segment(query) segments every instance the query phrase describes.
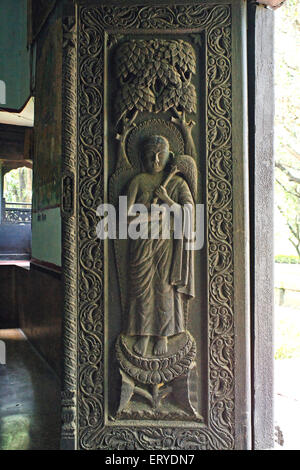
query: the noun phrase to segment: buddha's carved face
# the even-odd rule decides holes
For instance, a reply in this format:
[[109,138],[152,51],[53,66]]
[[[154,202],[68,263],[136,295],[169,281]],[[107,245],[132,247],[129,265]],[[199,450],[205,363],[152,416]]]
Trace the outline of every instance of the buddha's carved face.
[[153,136],[147,140],[143,148],[143,160],[146,171],[152,174],[160,173],[165,167],[168,161],[170,153],[169,149],[169,145],[168,141],[164,137],[158,136]]

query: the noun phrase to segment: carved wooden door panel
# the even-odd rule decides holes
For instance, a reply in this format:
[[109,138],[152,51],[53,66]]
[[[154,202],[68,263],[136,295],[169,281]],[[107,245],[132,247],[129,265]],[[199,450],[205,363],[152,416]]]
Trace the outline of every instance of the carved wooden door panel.
[[[65,304],[63,417],[62,444],[64,448],[93,449],[228,449],[249,447],[249,379],[247,177],[245,76],[245,6],[238,0],[210,2],[184,1],[173,3],[96,1],[78,1],[75,13],[66,9],[64,20],[63,161],[63,233]],[[173,225],[169,237],[126,237],[130,230],[124,219],[113,237],[101,240],[101,224],[110,204],[115,208],[117,217],[127,216],[134,204],[148,208],[157,201],[180,212],[188,205],[192,209],[204,238],[191,251],[185,248],[188,237],[177,239]],[[140,234],[147,217],[137,223]],[[157,227],[163,228],[163,214]],[[122,212],[125,198],[129,206]]]

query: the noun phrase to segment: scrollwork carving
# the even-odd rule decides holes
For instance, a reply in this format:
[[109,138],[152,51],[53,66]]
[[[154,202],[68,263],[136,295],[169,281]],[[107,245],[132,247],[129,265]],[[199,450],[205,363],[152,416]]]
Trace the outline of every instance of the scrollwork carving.
[[76,109],[77,100],[76,91],[76,53],[75,30],[75,17],[68,16],[63,18],[63,58],[62,81],[62,107],[63,111],[62,118],[62,180],[63,184],[61,212],[62,218],[62,256],[64,292],[63,346],[64,355],[62,405],[62,428],[61,439],[63,448],[74,448],[76,436],[76,410],[77,364],[77,301],[76,297],[77,283],[77,241],[76,237],[77,229],[77,222],[75,212],[75,180],[77,156],[76,149],[77,144],[76,140],[77,136]]
[[[79,260],[80,266],[79,295],[78,374],[80,422],[79,427],[78,447],[85,449],[229,449],[234,447],[234,349],[232,223],[231,84],[231,10],[229,5],[198,4],[199,5],[131,6],[125,7],[103,5],[79,8],[80,41],[78,57],[79,83],[78,97],[79,113],[79,136],[78,140],[79,160]],[[207,218],[208,228],[207,251],[208,262],[209,346],[209,405],[207,425],[201,424],[199,428],[168,426],[121,426],[117,424],[105,427],[104,394],[101,385],[104,381],[104,250],[103,243],[96,238],[95,229],[97,224],[96,209],[104,197],[104,148],[103,140],[104,58],[105,36],[116,29],[127,34],[132,30],[146,33],[152,30],[171,31],[188,30],[190,34],[204,33],[207,51],[207,67],[206,71],[207,87]]]

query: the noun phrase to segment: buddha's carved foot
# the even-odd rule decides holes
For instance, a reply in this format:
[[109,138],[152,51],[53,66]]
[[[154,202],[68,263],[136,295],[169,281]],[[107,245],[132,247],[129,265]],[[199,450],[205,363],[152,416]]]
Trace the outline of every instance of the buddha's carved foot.
[[145,356],[147,349],[149,340],[149,336],[142,336],[142,337],[138,339],[136,343],[134,344],[133,349],[135,353],[141,356]]
[[158,356],[160,355],[164,355],[167,353],[168,345],[168,340],[166,336],[164,337],[160,337],[156,342],[153,349],[153,354]]

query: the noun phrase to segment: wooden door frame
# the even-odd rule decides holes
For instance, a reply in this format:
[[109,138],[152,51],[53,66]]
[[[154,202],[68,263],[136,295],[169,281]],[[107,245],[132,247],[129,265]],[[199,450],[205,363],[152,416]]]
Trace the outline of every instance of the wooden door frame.
[[[105,335],[99,330],[98,341],[88,333],[93,324],[87,324],[86,312],[96,312],[99,329],[104,322],[103,298],[95,286],[96,280],[100,283],[105,280],[101,266],[94,268],[90,252],[96,237],[91,231],[88,235],[84,227],[89,228],[90,208],[95,202],[82,187],[87,170],[83,161],[88,146],[101,157],[102,144],[99,139],[96,150],[92,128],[87,125],[86,117],[93,110],[87,110],[83,100],[91,90],[89,83],[92,78],[86,68],[88,55],[99,55],[99,44],[85,44],[80,29],[84,25],[87,41],[91,41],[92,35],[99,34],[99,24],[105,23],[104,18],[95,25],[84,23],[82,5],[116,5],[117,1],[81,1],[77,2],[76,9],[70,3],[65,7],[63,17],[63,114],[62,227],[64,298],[64,362],[62,404],[62,449],[84,449],[129,448],[132,443],[138,448],[143,448],[146,433],[155,448],[164,448],[168,431],[167,427],[115,426],[99,425],[103,420],[103,408],[105,404],[101,397],[101,388],[104,384],[102,354],[105,347]],[[198,429],[183,425],[181,429],[169,426],[175,436],[171,449],[194,445],[196,449],[251,449],[251,441],[250,312],[250,288],[248,159],[247,62],[246,37],[247,33],[246,4],[240,0],[208,1],[200,6],[215,9],[213,13],[222,27],[222,13],[229,12],[226,18],[232,20],[232,38],[230,54],[232,61],[228,88],[232,98],[232,107],[226,117],[230,122],[232,133],[229,138],[231,151],[229,155],[233,185],[229,182],[231,194],[229,204],[233,219],[233,226],[227,240],[231,253],[227,272],[230,286],[232,305],[228,319],[228,330],[218,335],[215,329],[210,330],[210,362],[213,374],[209,378],[210,389],[209,400],[210,417],[209,425]],[[97,357],[95,365],[90,355],[90,377],[87,363],[83,361],[83,356],[91,346],[87,341],[95,341],[92,346]],[[95,292],[98,304],[85,298],[84,283],[90,283],[90,290]],[[198,3],[192,0],[175,2],[184,8]],[[228,406],[226,422],[222,425],[222,406]],[[90,178],[95,178],[99,167],[95,164],[91,169]],[[221,357],[226,343],[228,361]],[[161,0],[159,4],[172,9],[173,5]],[[128,4],[134,9],[139,2],[129,0]],[[190,436],[190,440],[184,441],[183,436],[186,431]],[[98,85],[98,92],[103,93],[101,79]],[[143,1],[144,6],[153,5],[152,1]],[[105,34],[112,29],[106,26]],[[218,398],[218,393],[225,399]],[[154,429],[158,437],[154,437]]]
[[273,146],[274,134],[274,18],[275,12],[265,8],[261,5],[257,6],[254,1],[248,1],[248,79],[249,123],[249,171],[250,193],[250,225],[251,311],[251,344],[252,352],[251,356],[252,404],[252,417],[253,427],[252,434],[253,446],[255,450],[272,448],[274,444],[274,413],[273,409],[274,393],[274,282],[273,226],[274,210],[274,150]]

